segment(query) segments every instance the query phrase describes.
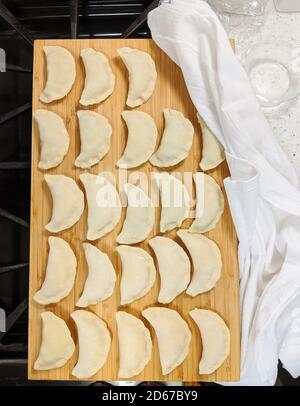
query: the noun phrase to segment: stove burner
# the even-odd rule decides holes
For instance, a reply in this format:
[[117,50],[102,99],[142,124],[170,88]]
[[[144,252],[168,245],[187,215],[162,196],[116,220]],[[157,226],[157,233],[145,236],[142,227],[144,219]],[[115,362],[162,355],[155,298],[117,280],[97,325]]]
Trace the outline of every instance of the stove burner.
[[0,216],[7,218],[7,219],[12,221],[24,227],[29,228],[29,223],[15,215],[12,214],[8,212],[7,211],[0,208]]
[[20,114],[30,109],[31,107],[31,102],[20,106],[0,116],[0,124],[3,124],[8,121],[14,118]]
[[110,383],[103,381],[96,381],[98,382],[94,382],[89,385],[90,386],[103,386],[101,387],[106,386],[110,387],[114,386]]
[[17,270],[28,267],[29,263],[22,263],[20,264],[4,266],[0,267],[0,274],[3,273],[4,273]]
[[[6,326],[7,332],[0,332],[0,342],[1,348],[0,346],[1,349],[2,345],[1,343],[4,337],[7,333],[8,332],[27,308],[28,306],[28,301],[26,297],[8,316],[7,315],[6,322]],[[5,349],[5,345],[3,348]]]
[[8,9],[7,9],[5,5],[1,2],[0,5],[0,15],[15,31],[23,37],[25,41],[27,41],[32,47],[33,43],[33,38],[32,36],[22,25]]
[[140,383],[136,386],[143,386],[150,387],[152,386],[157,387],[161,386],[165,386],[167,385],[163,382],[155,382],[157,381],[147,382],[145,381]]

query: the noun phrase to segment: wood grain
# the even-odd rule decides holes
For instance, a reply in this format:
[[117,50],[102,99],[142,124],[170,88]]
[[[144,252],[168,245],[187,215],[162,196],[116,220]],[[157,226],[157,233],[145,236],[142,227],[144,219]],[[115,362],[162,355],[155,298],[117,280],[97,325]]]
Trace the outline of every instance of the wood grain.
[[[180,111],[191,120],[195,129],[195,134],[193,146],[187,159],[175,168],[179,172],[198,172],[201,152],[201,131],[196,119],[196,112],[188,94],[180,69],[150,40],[37,40],[34,44],[33,109],[45,108],[57,113],[64,118],[70,137],[70,148],[64,161],[56,168],[46,172],[52,174],[63,174],[76,179],[80,187],[79,175],[87,171],[75,168],[74,161],[80,150],[80,141],[76,111],[83,108],[79,103],[84,81],[84,71],[80,57],[80,50],[86,47],[91,47],[101,51],[109,57],[112,68],[116,75],[116,86],[113,95],[102,103],[91,108],[107,117],[113,126],[112,144],[108,155],[97,165],[89,170],[93,173],[108,171],[118,174],[115,163],[122,154],[126,140],[126,128],[120,114],[126,108],[125,103],[128,84],[126,70],[116,52],[117,48],[124,46],[134,47],[150,53],[155,60],[158,76],[154,94],[150,100],[138,109],[149,113],[154,119],[161,135],[163,128],[163,108],[170,107]],[[143,321],[151,330],[154,345],[152,359],[143,372],[131,379],[142,381],[231,381],[239,380],[240,353],[237,247],[237,239],[227,202],[225,211],[221,221],[215,229],[206,235],[219,245],[222,253],[223,265],[222,276],[215,289],[210,292],[192,298],[183,293],[168,306],[178,311],[188,323],[193,335],[188,356],[182,365],[166,376],[162,376],[159,360],[157,342],[154,332],[144,319]],[[87,208],[79,221],[70,229],[57,234],[70,243],[78,259],[78,267],[75,285],[69,296],[56,305],[40,306],[31,299],[43,282],[48,253],[47,239],[49,235],[44,228],[51,215],[51,197],[43,179],[45,172],[37,168],[39,157],[39,138],[36,126],[33,122],[32,137],[32,179],[31,202],[30,267],[28,377],[32,379],[57,380],[76,380],[70,373],[77,360],[77,351],[64,367],[48,371],[35,371],[32,366],[38,354],[41,340],[41,325],[40,312],[50,310],[65,320],[71,331],[73,338],[77,343],[76,328],[69,314],[75,309],[75,304],[82,291],[87,273],[87,269],[81,244],[85,240]],[[187,312],[195,307],[199,307],[215,310],[223,317],[231,331],[231,349],[229,357],[216,372],[208,376],[199,376],[198,370],[201,348],[200,334]],[[45,61],[43,51],[43,45],[60,45],[68,48],[75,57],[77,73],[76,81],[70,93],[62,100],[46,105],[38,101],[45,82]],[[113,232],[94,244],[109,255],[117,272],[118,280],[113,296],[100,304],[89,308],[107,322],[112,336],[112,346],[106,363],[102,369],[89,380],[118,380],[118,343],[116,330],[115,311],[120,308],[119,284],[120,278],[120,262],[115,251],[115,239],[120,230],[122,221]],[[159,286],[159,275],[155,285],[145,297],[122,308],[141,318],[141,310],[156,303]],[[217,181],[224,192],[223,179],[229,175],[226,162],[210,173]],[[154,169],[148,163],[137,169],[149,176]],[[159,234],[159,208],[156,208],[156,224],[152,236]],[[150,252],[147,242],[138,245]],[[187,219],[183,227],[188,227],[192,220]],[[174,231],[164,235],[175,237]],[[136,170],[130,170],[127,175],[132,175]]]

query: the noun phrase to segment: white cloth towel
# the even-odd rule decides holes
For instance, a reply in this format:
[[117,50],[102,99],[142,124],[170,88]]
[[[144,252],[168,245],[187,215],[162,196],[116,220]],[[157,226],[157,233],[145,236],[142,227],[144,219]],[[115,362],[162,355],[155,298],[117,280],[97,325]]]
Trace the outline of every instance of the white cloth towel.
[[294,377],[300,375],[300,187],[296,173],[278,144],[252,90],[247,76],[232,50],[225,32],[217,17],[206,2],[199,0],[172,0],[155,9],[148,15],[148,23],[154,40],[182,70],[191,99],[200,114],[225,148],[231,175],[224,183],[239,241],[239,259],[241,326],[241,380],[233,385],[273,385],[276,381],[278,358]]

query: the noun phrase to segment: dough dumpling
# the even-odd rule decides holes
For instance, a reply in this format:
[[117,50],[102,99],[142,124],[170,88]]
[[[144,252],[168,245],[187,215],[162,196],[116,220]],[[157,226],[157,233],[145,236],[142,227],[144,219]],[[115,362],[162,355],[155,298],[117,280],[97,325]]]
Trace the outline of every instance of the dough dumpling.
[[147,319],[154,329],[157,337],[160,359],[162,370],[162,374],[166,375],[173,371],[176,367],[182,363],[188,355],[191,338],[191,333],[187,323],[180,315],[178,312],[164,307],[151,307],[142,311],[142,315]]
[[64,320],[56,316],[53,312],[48,311],[41,313],[42,325],[42,339],[38,357],[34,365],[34,370],[48,370],[63,367],[71,357],[75,350],[75,346],[69,330]]
[[70,314],[75,323],[77,328],[79,351],[77,363],[72,371],[72,375],[81,379],[90,377],[97,373],[102,368],[106,361],[109,351],[111,343],[111,339],[109,331],[105,322],[99,317],[94,314],[94,313],[83,310],[77,310]]
[[111,95],[114,89],[115,81],[115,76],[113,73],[108,60],[104,54],[91,48],[86,48],[81,50],[80,54],[84,64],[85,70],[85,79],[84,88],[80,100],[80,104],[84,106],[92,105],[101,102]]
[[151,256],[144,250],[140,248],[122,245],[116,248],[121,260],[122,266],[122,273],[120,285],[121,295],[121,305],[128,304],[142,297],[148,293],[154,284],[156,276],[156,272],[154,262]]
[[126,214],[122,229],[116,240],[120,244],[133,244],[138,243],[146,239],[152,230],[155,222],[155,207],[150,199],[142,189],[131,184],[127,183],[124,187],[127,195],[127,200],[128,202]]
[[126,104],[130,107],[136,107],[141,105],[147,101],[152,95],[154,91],[157,75],[155,64],[151,56],[147,53],[140,50],[127,47],[124,47],[117,50],[128,71],[129,79],[129,89]]
[[85,173],[80,175],[80,179],[84,186],[88,204],[88,217],[87,221],[88,225],[87,238],[89,240],[95,240],[100,238],[112,231],[119,222],[121,215],[121,202],[117,190],[104,176]]
[[220,278],[221,274],[222,263],[220,250],[215,242],[200,234],[193,234],[186,230],[179,230],[177,234],[187,248],[193,263],[193,273],[191,282],[186,291],[187,294],[194,296],[208,291],[215,287],[217,282]]
[[121,114],[126,123],[128,130],[127,144],[122,156],[116,164],[118,168],[134,168],[140,166],[148,160],[155,150],[157,137],[157,127],[152,117],[146,113],[139,111],[125,111]]
[[120,362],[118,376],[121,378],[129,378],[137,375],[141,373],[151,358],[152,344],[150,333],[142,321],[138,318],[124,311],[118,311],[116,314],[119,344],[119,358]]
[[200,163],[200,167],[203,171],[207,171],[216,168],[219,164],[225,160],[225,156],[224,149],[222,145],[215,136],[209,129],[204,121],[201,116],[197,113],[198,122],[199,122],[201,126],[202,136],[202,158]]
[[158,302],[163,303],[170,303],[187,288],[187,286],[190,281],[190,273],[191,267],[189,258],[181,246],[171,239],[169,238],[157,236],[148,241],[155,254],[157,259],[160,276],[160,289],[158,297]]
[[88,168],[98,163],[109,151],[111,141],[112,127],[105,117],[95,112],[87,110],[79,110],[77,114],[79,121],[81,148],[80,154],[75,161],[75,166],[82,168]]
[[84,197],[83,193],[72,178],[62,175],[45,175],[44,178],[50,190],[52,198],[52,216],[50,222],[45,227],[47,231],[55,233],[70,228],[79,220],[84,209]]
[[46,305],[52,303],[57,303],[68,295],[72,289],[75,281],[77,262],[76,257],[73,251],[67,242],[61,238],[51,236],[48,238],[49,248],[48,261],[44,281],[41,288],[36,292],[33,298],[34,301],[40,304]]
[[33,115],[38,127],[40,139],[40,160],[37,166],[41,169],[49,169],[58,166],[63,160],[69,148],[69,136],[62,118],[58,115],[48,110],[43,109],[39,109],[34,111]]
[[89,243],[83,243],[83,246],[88,267],[88,274],[82,294],[76,304],[77,307],[86,307],[90,305],[94,305],[106,299],[112,295],[116,279],[116,274],[113,266],[107,254],[104,253]]
[[224,197],[221,189],[215,180],[210,175],[199,172],[192,175],[196,186],[196,217],[189,229],[190,232],[195,233],[204,233],[214,229],[221,218],[224,210]]
[[196,308],[189,312],[191,316],[197,325],[200,331],[202,344],[202,354],[199,366],[199,374],[210,374],[217,370],[221,366],[228,356],[230,351],[230,332],[224,320],[216,313],[210,310],[198,309]]
[[75,61],[73,56],[66,48],[59,46],[44,46],[43,49],[46,57],[47,65],[47,77],[46,84],[43,91],[40,96],[40,101],[47,103],[60,99],[67,95],[71,89],[75,80],[76,74]]
[[165,127],[159,147],[150,159],[150,163],[154,166],[159,167],[170,167],[178,164],[187,157],[192,146],[194,133],[194,129],[192,124],[188,119],[184,117],[182,113],[178,111],[170,109],[164,109]]
[[160,226],[160,231],[165,232],[181,226],[184,220],[189,217],[190,203],[190,197],[187,189],[183,183],[174,176],[166,172],[162,173],[155,173],[155,178],[160,190],[161,209]]

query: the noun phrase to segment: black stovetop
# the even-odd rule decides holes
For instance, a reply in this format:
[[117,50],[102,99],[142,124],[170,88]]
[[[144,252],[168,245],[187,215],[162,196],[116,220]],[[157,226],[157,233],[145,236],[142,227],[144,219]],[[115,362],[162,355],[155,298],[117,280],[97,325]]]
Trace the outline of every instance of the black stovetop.
[[[29,240],[30,174],[31,122],[32,51],[33,40],[37,38],[89,38],[116,38],[132,36],[139,38],[150,37],[149,30],[145,22],[148,8],[156,7],[159,1],[143,0],[66,1],[60,0],[8,0],[0,2],[0,46],[6,53],[6,73],[0,73],[0,307],[7,312],[7,334],[0,333],[0,385],[30,385],[26,378],[27,364],[27,303],[28,281]],[[300,380],[293,380],[288,373],[279,367],[278,385],[300,385]],[[86,385],[91,383],[83,382],[75,385]],[[43,382],[38,384],[52,384]]]

